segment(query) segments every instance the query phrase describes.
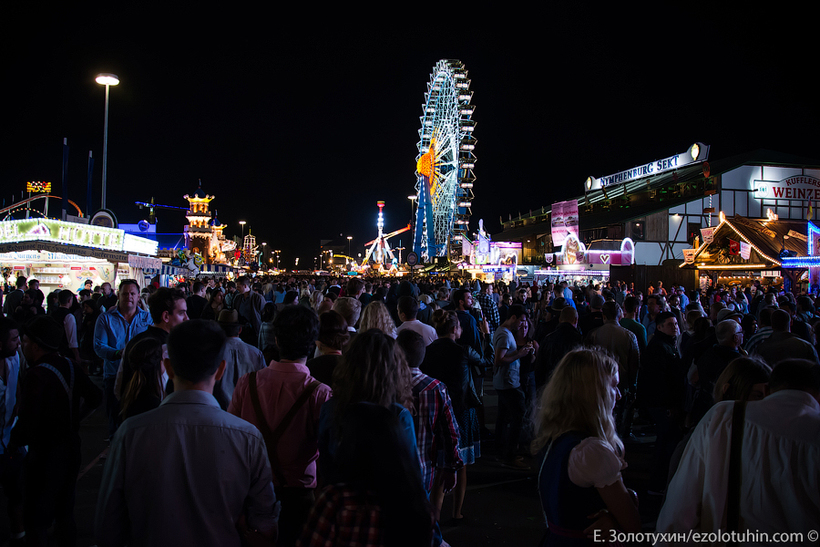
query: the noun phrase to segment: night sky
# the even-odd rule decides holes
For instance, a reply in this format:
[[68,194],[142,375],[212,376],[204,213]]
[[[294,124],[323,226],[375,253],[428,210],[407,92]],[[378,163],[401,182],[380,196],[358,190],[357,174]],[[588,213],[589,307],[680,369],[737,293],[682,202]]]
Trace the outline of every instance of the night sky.
[[[271,13],[270,9],[238,11],[223,3],[215,10],[192,4],[188,10],[140,6],[124,11],[65,8],[48,12],[19,3],[5,6],[0,25],[3,96],[0,177],[0,196],[8,205],[29,180],[51,180],[59,196],[63,136],[70,142],[69,195],[85,208],[87,151],[95,152],[94,205],[99,206],[102,157],[104,88],[93,81],[98,72],[115,72],[122,82],[111,90],[108,186],[108,204],[122,222],[136,222],[148,214],[132,204],[138,200],[180,206],[201,180],[229,236],[240,232],[239,219],[273,249],[283,249],[283,265],[312,264],[321,240],[353,235],[354,256],[376,233],[376,200],[385,200],[386,232],[409,223],[421,107],[432,67],[442,58],[463,60],[471,78],[477,141],[472,231],[481,217],[491,233],[500,231],[499,219],[580,195],[585,177],[605,175],[682,152],[695,140],[711,145],[712,159],[761,148],[820,158],[817,38],[808,13],[741,12],[682,4],[682,9],[628,13],[581,6],[502,11],[509,5],[496,3],[494,11],[461,4],[415,4],[412,8],[390,7],[396,14],[323,10],[317,5]],[[182,232],[182,211],[158,211],[159,232]]]

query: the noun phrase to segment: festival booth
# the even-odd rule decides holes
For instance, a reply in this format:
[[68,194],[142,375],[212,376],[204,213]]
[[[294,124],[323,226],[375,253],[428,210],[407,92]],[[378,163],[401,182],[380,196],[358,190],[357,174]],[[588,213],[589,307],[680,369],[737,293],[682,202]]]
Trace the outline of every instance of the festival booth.
[[46,293],[57,289],[80,290],[88,279],[96,286],[106,282],[116,287],[117,279],[127,278],[136,279],[144,288],[152,277],[145,273],[160,268],[160,261],[155,257],[157,253],[157,242],[129,234],[120,229],[43,218],[0,221],[0,264],[7,283],[14,283],[13,278],[21,275],[39,280],[41,289]]
[[766,219],[752,219],[736,216],[730,219],[721,214],[720,222],[716,227],[702,230],[703,243],[684,252],[684,263],[679,267],[699,270],[702,287],[717,283],[745,285],[749,281],[759,279],[763,285],[783,285],[784,289],[799,292],[798,285],[802,282],[809,284],[816,290],[820,278],[820,230],[812,222],[805,220],[781,220],[772,212]]
[[634,265],[635,249],[634,243],[629,237],[622,240],[593,240],[588,248],[573,234],[567,234],[563,241],[563,246],[560,252],[546,255],[547,268],[535,271],[536,281],[548,280],[553,282],[566,280],[571,284],[577,281],[584,283],[599,283],[610,279],[610,267],[629,266]]
[[518,275],[517,268],[521,262],[522,248],[522,242],[490,241],[483,232],[479,232],[479,236],[476,242],[469,242],[465,237],[463,245],[465,260],[462,268],[468,272],[474,277],[484,282],[504,281],[508,283],[514,280]]

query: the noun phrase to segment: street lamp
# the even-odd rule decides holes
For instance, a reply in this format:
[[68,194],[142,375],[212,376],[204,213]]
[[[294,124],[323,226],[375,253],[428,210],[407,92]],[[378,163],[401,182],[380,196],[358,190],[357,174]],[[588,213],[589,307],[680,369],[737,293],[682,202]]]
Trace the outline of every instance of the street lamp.
[[262,242],[262,253],[260,257],[260,267],[264,261],[266,253],[266,248],[267,244],[266,242]]
[[350,256],[351,252],[351,242],[353,238],[352,236],[347,236],[348,244],[348,256]]
[[240,242],[241,256],[244,260],[245,256],[244,235],[244,230],[246,223],[246,221],[242,220],[238,222],[241,225],[242,229],[241,233],[242,233],[241,239]]
[[101,208],[105,209],[106,207],[107,163],[108,124],[109,114],[109,87],[119,85],[119,80],[116,75],[109,73],[99,73],[96,78],[97,83],[105,86],[105,103],[104,126],[104,139],[103,156],[102,179]]
[[413,223],[414,211],[414,205],[419,196],[416,195],[410,195],[407,197],[410,202],[411,214],[411,224]]

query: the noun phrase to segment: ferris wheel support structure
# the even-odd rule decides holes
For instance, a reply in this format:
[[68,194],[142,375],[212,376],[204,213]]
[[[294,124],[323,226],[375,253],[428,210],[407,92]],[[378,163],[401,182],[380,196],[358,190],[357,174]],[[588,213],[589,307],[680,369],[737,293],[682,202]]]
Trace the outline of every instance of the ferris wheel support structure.
[[441,60],[434,67],[425,97],[422,116],[416,170],[416,211],[413,244],[414,251],[426,261],[439,257],[457,258],[461,256],[461,242],[468,229],[472,203],[474,178],[473,170],[476,159],[473,152],[476,142],[472,135],[476,124],[471,118],[475,108],[471,103],[470,81],[463,63],[457,60]]

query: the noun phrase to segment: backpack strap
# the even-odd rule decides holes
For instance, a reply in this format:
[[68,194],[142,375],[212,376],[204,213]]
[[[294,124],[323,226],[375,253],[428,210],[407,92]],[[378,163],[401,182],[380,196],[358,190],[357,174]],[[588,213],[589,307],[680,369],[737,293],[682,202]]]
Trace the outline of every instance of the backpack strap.
[[51,371],[55,374],[65,390],[69,401],[69,416],[73,421],[73,391],[75,380],[73,365],[69,364],[70,376],[70,383],[66,381],[65,377],[53,366],[46,363],[39,365],[40,366]]
[[259,430],[262,434],[266,444],[272,472],[281,486],[286,486],[285,476],[282,472],[276,448],[282,436],[299,411],[306,403],[311,395],[321,383],[314,380],[304,389],[273,432],[271,431],[263,412],[259,398],[256,377],[256,371],[250,373],[249,380],[249,389],[251,400],[255,413]]
[[735,401],[733,411],[728,477],[727,506],[727,526],[729,531],[739,532],[741,486],[742,482],[742,446],[745,424],[746,401]]

